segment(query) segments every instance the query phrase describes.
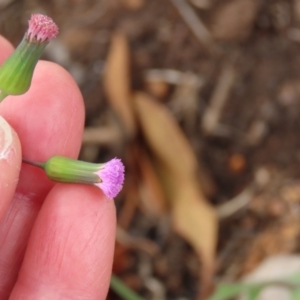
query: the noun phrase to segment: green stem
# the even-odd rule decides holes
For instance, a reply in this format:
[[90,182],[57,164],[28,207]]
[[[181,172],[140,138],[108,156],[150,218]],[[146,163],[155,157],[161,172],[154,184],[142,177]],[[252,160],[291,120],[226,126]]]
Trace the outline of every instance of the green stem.
[[120,296],[125,300],[145,300],[145,299],[141,297],[134,292],[120,280],[117,276],[113,275],[112,274],[110,285],[113,291]]
[[44,169],[44,163],[35,162],[24,158],[22,158],[22,162],[27,164],[31,164],[30,165]]

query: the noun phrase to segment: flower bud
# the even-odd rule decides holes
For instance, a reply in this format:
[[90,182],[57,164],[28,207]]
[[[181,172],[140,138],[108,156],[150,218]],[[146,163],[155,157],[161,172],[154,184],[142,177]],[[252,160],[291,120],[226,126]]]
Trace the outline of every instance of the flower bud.
[[104,164],[95,164],[76,160],[61,156],[54,156],[44,163],[33,162],[23,159],[24,162],[44,169],[48,177],[52,180],[58,182],[87,184],[97,186],[103,191],[107,198],[111,199],[117,196],[117,194],[122,190],[124,179],[124,166],[120,159],[115,158]]
[[23,39],[19,45],[11,55],[0,67],[0,101],[4,99],[8,95],[19,95],[24,93],[29,89],[31,82],[34,69],[38,60],[49,41],[56,36],[58,32],[58,28],[51,18],[40,14],[34,14],[29,21],[29,27],[23,38]]

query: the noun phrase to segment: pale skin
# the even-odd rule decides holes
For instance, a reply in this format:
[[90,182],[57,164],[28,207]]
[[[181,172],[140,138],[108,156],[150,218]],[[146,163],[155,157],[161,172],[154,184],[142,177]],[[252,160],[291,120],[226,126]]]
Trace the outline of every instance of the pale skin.
[[[0,299],[31,299],[65,299],[80,300],[105,299],[109,288],[115,240],[116,216],[114,202],[106,199],[101,191],[96,187],[71,184],[56,184],[47,179],[42,170],[22,163],[21,157],[37,161],[44,161],[56,154],[77,158],[80,149],[84,120],[84,107],[82,97],[76,84],[70,75],[58,65],[40,60],[36,68],[30,90],[24,95],[7,97],[0,104],[0,124],[6,128],[4,134],[0,135]],[[0,65],[13,50],[11,44],[0,35]],[[5,152],[1,147],[1,135],[3,143],[5,137]]]

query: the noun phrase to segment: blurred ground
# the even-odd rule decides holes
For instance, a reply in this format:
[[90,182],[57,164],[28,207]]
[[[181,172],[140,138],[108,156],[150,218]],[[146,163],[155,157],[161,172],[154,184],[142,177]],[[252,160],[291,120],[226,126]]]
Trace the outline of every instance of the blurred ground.
[[[55,61],[69,70],[80,86],[86,103],[86,129],[81,156],[86,161],[103,161],[114,156],[120,156],[126,161],[127,179],[123,192],[116,201],[119,217],[119,229],[116,248],[114,272],[131,287],[147,299],[196,299],[202,291],[207,295],[212,284],[224,280],[235,280],[251,271],[265,258],[273,254],[299,252],[300,218],[300,135],[300,0],[109,0],[88,0],[18,1],[0,0],[0,33],[17,45],[26,29],[26,23],[31,13],[38,12],[51,16],[60,27],[60,36],[47,47],[44,58]],[[200,219],[187,227],[181,214],[179,226],[177,203],[188,202],[190,193],[175,203],[164,199],[178,197],[164,189],[167,185],[161,177],[171,177],[173,165],[186,165],[186,152],[197,169],[196,180],[202,190],[194,197],[206,205],[198,214]],[[177,177],[170,185],[174,192],[174,182],[182,184],[182,196],[188,188],[184,178]],[[154,137],[167,132],[161,140],[152,140],[153,124],[166,124],[155,130]],[[168,164],[166,176],[159,175],[157,163]],[[147,106],[150,94],[157,107]],[[217,224],[219,228],[215,237],[205,236],[206,231],[214,235]],[[177,162],[167,160],[174,152]],[[111,292],[108,299],[120,299]],[[218,221],[209,215],[212,211],[217,216]],[[137,90],[147,93],[134,96]],[[215,256],[215,239],[217,243],[217,251]],[[182,137],[178,124],[184,133]]]

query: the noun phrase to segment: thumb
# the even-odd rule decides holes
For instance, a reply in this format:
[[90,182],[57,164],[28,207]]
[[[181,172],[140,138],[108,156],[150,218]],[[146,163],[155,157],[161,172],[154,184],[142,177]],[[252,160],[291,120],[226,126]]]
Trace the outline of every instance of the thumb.
[[18,136],[4,118],[0,116],[0,220],[1,220],[8,207],[9,204],[14,194],[18,181],[19,173],[21,165],[21,148]]

